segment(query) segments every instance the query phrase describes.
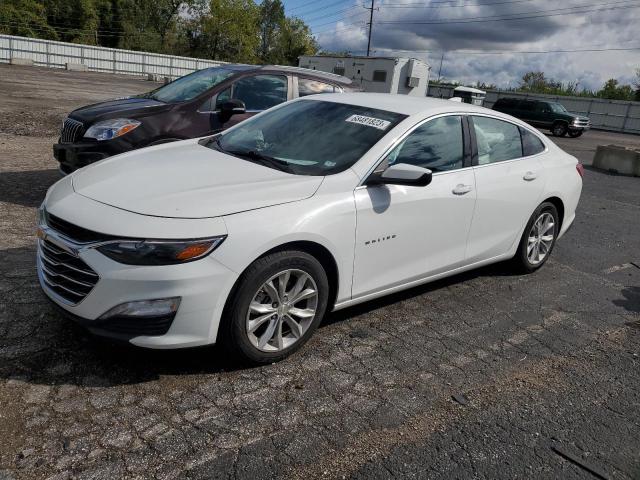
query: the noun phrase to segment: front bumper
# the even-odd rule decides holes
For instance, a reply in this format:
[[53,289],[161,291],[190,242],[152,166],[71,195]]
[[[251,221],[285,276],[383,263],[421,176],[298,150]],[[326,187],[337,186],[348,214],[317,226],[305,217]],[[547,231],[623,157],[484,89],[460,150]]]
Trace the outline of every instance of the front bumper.
[[[219,323],[227,296],[238,276],[214,259],[211,255],[200,260],[180,265],[160,266],[139,266],[123,265],[108,258],[91,247],[75,253],[100,276],[99,280],[87,295],[75,305],[65,302],[44,280],[41,253],[42,245],[39,241],[37,265],[40,284],[45,294],[72,319],[95,334],[127,341],[137,346],[162,349],[199,346],[215,343]],[[180,305],[173,319],[157,319],[154,325],[145,324],[149,319],[140,319],[140,324],[134,325],[136,318],[128,319],[133,325],[122,325],[122,319],[116,319],[120,323],[115,326],[114,321],[97,320],[100,316],[115,306],[130,301],[157,299],[170,297],[181,297]],[[144,332],[154,332],[152,336]]]
[[53,153],[54,157],[60,164],[60,169],[62,173],[67,174],[93,163],[111,156],[126,152],[135,148],[129,141],[121,138],[117,138],[101,142],[85,140],[81,142],[68,144],[64,143],[58,143],[53,145]]

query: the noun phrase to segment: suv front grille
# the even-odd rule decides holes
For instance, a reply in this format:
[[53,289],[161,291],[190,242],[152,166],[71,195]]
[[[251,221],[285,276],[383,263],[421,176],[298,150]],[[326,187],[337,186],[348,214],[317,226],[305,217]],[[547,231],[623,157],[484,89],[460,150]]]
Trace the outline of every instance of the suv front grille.
[[64,119],[63,127],[61,132],[60,139],[61,143],[66,144],[73,143],[79,140],[82,136],[84,132],[84,125],[80,122],[69,118]]
[[38,241],[38,251],[40,267],[43,281],[49,289],[72,305],[79,303],[89,294],[99,279],[99,275],[80,258],[62,249],[46,239]]

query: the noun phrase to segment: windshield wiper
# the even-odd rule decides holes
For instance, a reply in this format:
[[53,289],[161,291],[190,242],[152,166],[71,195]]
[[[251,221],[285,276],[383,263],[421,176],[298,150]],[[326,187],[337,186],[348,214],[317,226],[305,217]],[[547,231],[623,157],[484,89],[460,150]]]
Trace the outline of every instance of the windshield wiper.
[[242,150],[227,150],[222,147],[218,138],[214,142],[218,150],[231,155],[261,164],[265,166],[289,173],[293,173],[291,166],[286,162],[253,150],[244,151]]

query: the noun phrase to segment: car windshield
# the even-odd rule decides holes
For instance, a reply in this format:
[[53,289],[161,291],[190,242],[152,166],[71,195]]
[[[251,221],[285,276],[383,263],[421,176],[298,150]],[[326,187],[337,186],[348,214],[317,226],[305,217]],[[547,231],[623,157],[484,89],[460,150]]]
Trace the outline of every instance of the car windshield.
[[566,113],[567,111],[564,106],[558,103],[549,103],[549,105],[553,112],[558,113]]
[[236,73],[235,71],[219,67],[215,67],[197,71],[180,78],[170,83],[148,93],[140,96],[150,98],[167,103],[173,103],[187,101],[192,99],[209,89],[217,85]]
[[233,155],[270,167],[301,175],[326,175],[340,172],[352,166],[391,129],[407,116],[402,114],[354,105],[316,100],[304,100],[289,103],[243,123],[206,145]]

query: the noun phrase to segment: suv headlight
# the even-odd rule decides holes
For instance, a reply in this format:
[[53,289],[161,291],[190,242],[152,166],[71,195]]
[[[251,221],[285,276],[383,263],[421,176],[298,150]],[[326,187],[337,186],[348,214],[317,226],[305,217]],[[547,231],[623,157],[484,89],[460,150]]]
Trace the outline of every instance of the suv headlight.
[[108,140],[119,137],[133,130],[139,126],[142,122],[132,119],[110,119],[95,123],[88,129],[84,135],[85,138],[93,138],[99,141]]
[[126,240],[111,242],[95,248],[108,257],[120,263],[131,265],[170,265],[190,262],[203,258],[208,255],[224,241],[226,235],[208,238],[182,241],[162,240]]

